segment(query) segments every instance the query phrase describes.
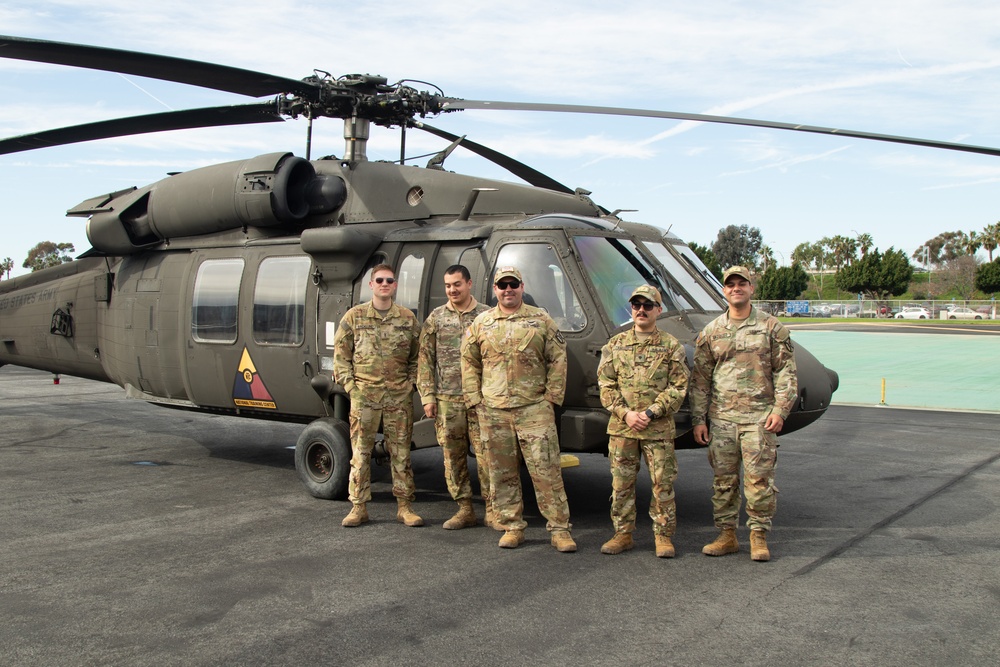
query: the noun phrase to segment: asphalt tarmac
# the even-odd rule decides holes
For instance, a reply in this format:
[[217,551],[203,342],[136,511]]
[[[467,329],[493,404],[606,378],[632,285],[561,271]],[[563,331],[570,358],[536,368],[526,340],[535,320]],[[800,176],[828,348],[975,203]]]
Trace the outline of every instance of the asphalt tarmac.
[[[1000,485],[1000,415],[834,406],[819,423],[781,438],[777,483],[781,490],[769,564],[750,562],[745,527],[740,530],[742,553],[720,558],[704,557],[699,548],[712,539],[709,469],[703,451],[679,451],[677,559],[655,559],[649,516],[641,509],[635,550],[615,557],[599,554],[600,544],[611,536],[607,459],[589,454],[564,472],[579,552],[561,555],[551,547],[532,498],[527,499],[528,541],[516,551],[496,548],[498,534],[484,527],[448,532],[439,526],[456,509],[445,489],[439,450],[414,452],[418,509],[429,525],[411,529],[395,522],[387,469],[375,470],[371,524],[352,530],[339,527],[349,504],[313,499],[299,485],[291,450],[300,426],[171,411],[124,398],[121,388],[67,377],[57,386],[46,373],[5,366],[0,371],[0,656],[3,665],[964,665],[995,664],[1000,647],[1000,542],[997,489]],[[640,509],[648,504],[649,482],[640,484]]]

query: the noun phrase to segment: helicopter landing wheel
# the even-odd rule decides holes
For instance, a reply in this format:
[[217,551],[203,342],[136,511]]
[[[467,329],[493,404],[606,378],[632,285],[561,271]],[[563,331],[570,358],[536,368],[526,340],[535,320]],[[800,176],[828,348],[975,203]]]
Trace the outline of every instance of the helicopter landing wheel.
[[351,453],[349,426],[342,420],[330,418],[323,418],[314,421],[306,426],[296,443],[295,454],[295,466],[301,480],[311,495],[318,498],[336,500],[343,500],[347,498]]

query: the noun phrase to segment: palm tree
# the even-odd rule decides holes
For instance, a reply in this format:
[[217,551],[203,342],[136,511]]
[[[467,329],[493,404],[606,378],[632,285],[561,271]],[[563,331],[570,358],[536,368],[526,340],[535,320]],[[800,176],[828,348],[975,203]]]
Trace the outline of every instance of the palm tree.
[[864,258],[867,252],[874,244],[873,237],[867,233],[858,233],[856,239],[857,244],[862,258]]
[[773,250],[766,244],[761,246],[758,252],[761,262],[762,274],[766,272],[769,267],[773,264],[775,260]]
[[985,227],[979,238],[983,249],[987,251],[990,263],[993,261],[993,251],[1000,246],[1000,221],[989,225]]
[[967,234],[963,234],[960,242],[960,246],[964,252],[971,256],[975,254],[982,245],[982,238],[974,231],[972,231]]
[[10,277],[10,272],[14,266],[13,260],[9,257],[8,257],[0,261],[0,277],[5,273],[8,280]]

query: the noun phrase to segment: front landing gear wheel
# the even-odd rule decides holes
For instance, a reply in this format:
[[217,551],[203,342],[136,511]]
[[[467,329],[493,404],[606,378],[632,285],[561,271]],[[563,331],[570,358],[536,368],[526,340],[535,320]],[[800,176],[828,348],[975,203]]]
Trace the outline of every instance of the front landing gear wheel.
[[323,418],[310,423],[303,431],[297,441],[295,451],[295,466],[301,480],[311,494],[319,499],[344,500],[348,495],[348,483],[350,470],[351,448],[348,424],[342,420],[330,418]]

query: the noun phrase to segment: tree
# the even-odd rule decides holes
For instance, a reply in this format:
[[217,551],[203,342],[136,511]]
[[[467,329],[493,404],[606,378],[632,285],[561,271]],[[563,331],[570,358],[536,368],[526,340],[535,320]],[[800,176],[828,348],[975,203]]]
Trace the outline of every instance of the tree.
[[935,275],[935,281],[940,287],[939,293],[956,293],[966,300],[975,297],[975,278],[979,261],[974,255],[963,255],[944,262],[941,267]]
[[758,251],[758,255],[760,259],[760,265],[759,267],[762,273],[766,273],[768,270],[775,263],[774,251],[769,245],[763,244]]
[[862,258],[866,255],[867,251],[874,245],[873,237],[867,233],[858,233],[856,239],[857,245]]
[[758,299],[765,300],[785,300],[797,298],[808,286],[809,276],[798,262],[789,267],[771,267],[763,274],[755,291]]
[[829,254],[838,273],[841,267],[850,265],[853,260],[857,250],[857,240],[840,235],[837,235],[831,238],[825,237],[819,242],[829,249]]
[[759,228],[743,225],[731,225],[719,230],[717,238],[711,249],[721,266],[726,268],[737,265],[749,267],[754,267],[758,264],[756,260],[762,243],[762,236]]
[[31,269],[32,272],[72,261],[72,257],[68,254],[75,251],[74,245],[70,243],[61,243],[57,244],[50,241],[45,241],[39,243],[30,250],[27,257],[21,266]]
[[721,282],[723,274],[723,271],[718,260],[712,250],[707,247],[698,245],[697,243],[690,243],[689,246],[691,249],[705,265],[708,270]]
[[988,254],[988,262],[993,262],[993,252],[1000,244],[1000,222],[988,225],[979,236],[981,242],[982,248],[986,250]]
[[974,230],[966,234],[963,233],[961,241],[961,248],[969,255],[973,257],[982,245],[982,240]]
[[916,261],[929,265],[938,265],[945,261],[953,259],[966,253],[964,243],[966,235],[961,231],[944,232],[929,240],[915,250],[911,257]]
[[883,255],[877,248],[867,253],[864,257],[837,273],[836,280],[839,287],[844,290],[855,293],[863,293],[874,299],[884,299],[902,294],[907,290],[913,274],[913,268],[903,251],[891,248]]
[[824,272],[829,264],[830,258],[825,246],[821,241],[814,243],[802,243],[797,246],[792,254],[792,260],[793,264],[800,263],[806,267],[810,267],[817,272],[820,282],[820,287],[819,292],[822,293]]
[[975,281],[975,287],[984,293],[989,294],[994,294],[1000,291],[1000,257],[995,261],[990,261],[979,266],[976,272]]
[[0,278],[2,278],[5,273],[8,280],[10,277],[10,272],[14,266],[13,260],[9,257],[5,257],[0,263]]

